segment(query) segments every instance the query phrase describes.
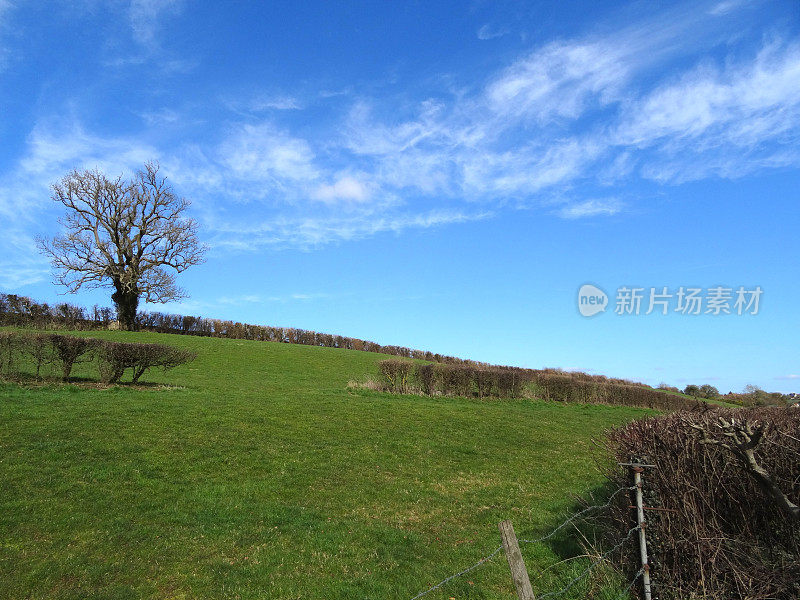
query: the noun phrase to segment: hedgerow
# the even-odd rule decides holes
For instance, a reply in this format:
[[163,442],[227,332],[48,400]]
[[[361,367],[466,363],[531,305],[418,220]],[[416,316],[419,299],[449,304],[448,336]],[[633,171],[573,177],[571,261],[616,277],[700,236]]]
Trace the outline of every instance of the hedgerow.
[[74,365],[80,362],[95,362],[102,382],[107,383],[119,382],[127,370],[131,369],[131,382],[136,384],[146,372],[153,368],[169,369],[193,360],[197,354],[167,345],[112,342],[91,338],[49,333],[49,334],[9,331],[0,333],[0,376],[13,377],[25,375],[24,368],[28,367],[37,378],[42,378],[46,371],[51,371],[63,381],[68,381]]
[[539,371],[506,367],[441,364],[424,364],[398,359],[380,360],[379,367],[384,390],[403,393],[414,392],[432,396],[437,395],[485,398],[496,397],[516,398],[525,395],[559,402],[600,403],[642,407],[666,410],[677,410],[693,408],[698,402],[687,398],[606,378],[580,377],[584,374],[568,374],[552,370]]
[[[137,322],[140,329],[153,332],[299,344],[381,353],[396,357],[452,365],[464,365],[468,367],[491,369],[503,368],[465,359],[394,345],[382,345],[371,341],[295,328],[263,326],[224,320],[151,312],[137,315]],[[114,326],[114,310],[96,307],[90,310],[68,304],[50,305],[37,303],[30,298],[8,294],[0,294],[0,325],[26,326],[38,329],[62,329],[81,330],[106,329]],[[515,369],[515,374],[503,376],[507,379],[506,386],[512,389],[519,387],[517,378],[529,379],[531,373],[564,375],[579,381],[609,382],[647,388],[644,384],[582,373],[568,373],[555,369],[546,369],[538,371]],[[464,374],[448,371],[433,372],[439,379],[439,387],[447,387],[449,393],[466,392],[467,383]],[[493,386],[495,379],[501,375],[491,375]],[[490,382],[484,382],[483,391]]]
[[37,335],[36,337],[44,343],[49,343],[51,349],[53,362],[60,368],[61,376],[63,382],[69,380],[73,366],[89,353],[88,359],[90,360],[94,357],[90,354],[100,345],[100,341],[92,338],[86,338],[55,334],[48,335]]
[[100,346],[99,359],[99,369],[101,380],[105,383],[116,383],[122,378],[126,370],[131,369],[131,383],[137,383],[143,374],[153,367],[160,367],[165,371],[169,369],[191,361],[196,357],[195,353],[160,344],[150,344],[110,342],[105,342]]
[[[654,466],[643,469],[645,504],[654,510],[647,510],[647,535],[654,589],[663,600],[694,598],[725,600],[733,598],[800,599],[800,520],[787,507],[786,502],[800,505],[800,409],[771,407],[752,409],[723,409],[677,413],[639,420],[610,432],[608,450],[619,462],[637,461]],[[628,531],[632,523],[631,498],[623,498],[614,510],[619,531]],[[612,476],[620,486],[631,484],[626,475],[616,470]],[[754,472],[746,452],[767,477]],[[632,555],[628,564],[636,564],[637,557]]]
[[[499,366],[393,345],[381,345],[370,341],[294,328],[263,326],[203,317],[144,312],[138,315],[138,327],[143,330],[163,333],[300,344],[381,353],[403,359],[411,359],[441,364],[467,367],[467,371],[432,368],[423,372],[415,371],[415,385],[425,394],[474,395],[478,397],[519,396],[526,389],[532,390],[535,396],[557,401],[599,402],[668,409],[690,408],[695,402],[666,390],[654,390],[643,383],[578,372],[567,372],[560,369],[523,369]],[[69,304],[50,305],[37,303],[29,298],[8,294],[0,294],[0,325],[28,326],[38,329],[64,329],[79,330],[108,329],[114,326],[114,310],[96,307],[89,310]],[[723,399],[750,404],[784,403],[786,399],[768,397],[764,392],[746,396],[727,395]]]

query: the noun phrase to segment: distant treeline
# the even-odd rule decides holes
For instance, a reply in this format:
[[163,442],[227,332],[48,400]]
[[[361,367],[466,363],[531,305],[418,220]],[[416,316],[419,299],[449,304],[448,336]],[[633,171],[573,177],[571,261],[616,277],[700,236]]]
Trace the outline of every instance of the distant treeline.
[[696,400],[616,379],[588,375],[584,373],[568,373],[555,370],[537,370],[477,365],[427,364],[395,359],[380,361],[381,389],[397,393],[418,393],[431,396],[439,395],[484,398],[498,397],[511,398],[526,396],[559,402],[596,403],[643,407],[664,410],[683,410],[697,407]]
[[[392,345],[382,345],[371,341],[301,329],[247,324],[226,320],[152,312],[141,312],[137,318],[140,329],[153,332],[235,339],[278,342],[364,351],[431,362],[480,368],[511,369],[521,374],[527,381],[537,375],[557,381],[562,377],[574,387],[575,382],[605,384],[610,383],[652,390],[649,386],[637,382],[578,372],[566,372],[559,369],[532,370],[509,367],[499,367],[475,361]],[[0,325],[46,329],[90,330],[114,328],[116,322],[114,309],[95,306],[89,309],[65,303],[51,305],[36,302],[27,297],[0,293]],[[558,384],[553,383],[554,394],[559,394]],[[584,386],[580,389],[590,389]]]

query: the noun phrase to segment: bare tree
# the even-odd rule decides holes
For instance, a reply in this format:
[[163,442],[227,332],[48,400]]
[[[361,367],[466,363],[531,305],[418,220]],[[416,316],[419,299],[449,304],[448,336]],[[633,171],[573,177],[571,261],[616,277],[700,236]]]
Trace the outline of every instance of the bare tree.
[[206,247],[197,241],[197,222],[182,215],[191,202],[176,195],[159,171],[158,163],[149,162],[128,181],[120,176],[112,180],[98,170],[72,171],[52,187],[52,199],[66,206],[66,215],[59,221],[65,229],[64,234],[52,239],[39,238],[37,242],[41,251],[50,257],[57,282],[73,293],[82,287],[113,287],[112,299],[117,309],[120,326],[124,329],[136,329],[136,313],[140,298],[148,302],[166,302],[187,296],[175,283],[176,274],[202,262]]

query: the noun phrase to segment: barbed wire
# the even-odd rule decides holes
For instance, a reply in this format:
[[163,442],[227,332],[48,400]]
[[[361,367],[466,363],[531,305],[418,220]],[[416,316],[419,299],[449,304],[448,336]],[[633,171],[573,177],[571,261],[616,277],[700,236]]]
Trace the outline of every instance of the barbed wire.
[[621,598],[625,598],[631,589],[639,578],[644,572],[644,567],[642,567],[634,576],[632,580],[621,594]]
[[[610,507],[614,499],[620,492],[634,490],[635,486],[618,488],[609,498],[605,504],[591,506],[578,512],[570,517],[560,525],[544,536],[533,540],[521,538],[517,541],[527,543],[536,543],[544,541],[552,537],[570,523],[575,521],[584,515],[592,511]],[[502,549],[502,544],[491,553],[472,565],[461,571],[449,576],[430,588],[415,596],[410,600],[416,600],[440,588],[449,582],[479,567],[494,558]],[[555,592],[542,596],[541,598],[563,593],[609,555],[620,548],[627,540],[634,531],[638,530],[639,526],[632,528],[619,544],[604,554],[577,578],[559,592]]]
[[628,491],[636,489],[634,485],[620,488],[613,493],[605,504],[592,506],[580,511],[565,521],[549,533],[539,538],[533,540],[521,538],[518,541],[526,543],[538,543],[546,540],[552,537],[558,532],[570,523],[575,521],[585,514],[598,509],[607,508],[611,506],[615,497],[622,491]]
[[561,595],[573,587],[576,583],[582,579],[593,569],[604,560],[623,546],[631,536],[632,534],[640,529],[639,524],[629,530],[623,539],[615,546],[603,554],[593,562],[582,572],[559,591],[551,592],[538,596],[538,600],[543,600],[546,598],[556,597]]
[[420,593],[410,600],[416,600],[438,589],[450,581],[467,573],[475,569],[494,558],[502,549],[502,544],[492,552],[492,553],[481,559],[478,562],[463,570],[446,578],[437,584],[425,591]]

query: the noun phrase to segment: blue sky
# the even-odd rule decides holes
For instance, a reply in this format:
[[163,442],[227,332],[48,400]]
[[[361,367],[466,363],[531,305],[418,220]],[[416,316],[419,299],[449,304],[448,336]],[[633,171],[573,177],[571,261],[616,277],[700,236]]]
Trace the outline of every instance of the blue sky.
[[[47,187],[72,168],[100,168],[111,174],[127,173],[156,158],[177,192],[193,201],[192,211],[211,250],[207,262],[180,277],[190,298],[178,304],[148,308],[337,333],[497,363],[585,370],[654,383],[712,383],[726,393],[753,382],[769,390],[800,391],[798,332],[800,217],[800,4],[794,1],[653,3],[411,2],[208,3],[167,0],[36,2],[0,0],[0,290],[52,301],[62,299],[32,239],[56,233],[58,213]],[[757,315],[614,314],[615,293],[620,286],[651,288],[763,288]],[[577,290],[591,282],[610,294],[609,310],[588,319],[577,312]],[[105,291],[87,291],[67,300],[84,305],[111,304]]]

